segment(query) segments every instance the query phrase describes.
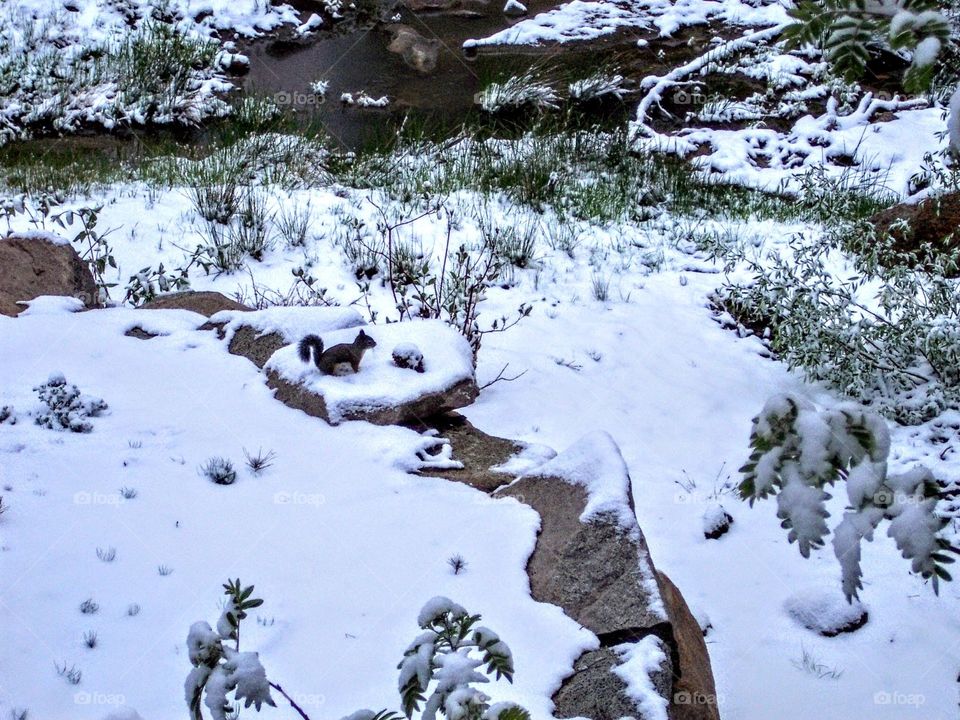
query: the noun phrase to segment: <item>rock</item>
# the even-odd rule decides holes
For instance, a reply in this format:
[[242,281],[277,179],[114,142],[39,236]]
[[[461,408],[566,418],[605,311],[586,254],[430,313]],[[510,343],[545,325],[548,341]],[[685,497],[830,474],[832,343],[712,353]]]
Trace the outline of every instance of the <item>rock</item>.
[[439,40],[426,38],[414,29],[406,25],[396,25],[389,27],[392,37],[387,49],[391,52],[399,54],[405,63],[419,73],[425,75],[431,74],[436,68],[440,49],[443,45]]
[[715,683],[708,652],[701,628],[678,589],[664,573],[657,572],[659,585],[672,629],[674,674],[669,717],[673,720],[720,720]]
[[[288,405],[336,424],[346,420],[364,420],[379,425],[411,423],[468,405],[480,394],[474,375],[472,353],[466,339],[453,328],[438,319],[397,323],[367,328],[367,332],[380,346],[366,353],[357,373],[342,377],[321,374],[313,364],[301,362],[294,344],[287,345],[275,353],[265,366],[270,387],[276,389],[276,398]],[[412,342],[423,348],[426,359],[424,373],[413,373],[394,364],[388,348],[402,342]],[[357,333],[346,330],[323,335],[327,348],[342,342],[352,342]]]
[[[906,256],[919,265],[926,264],[930,259],[925,257],[921,246],[929,244],[934,255],[946,254],[960,249],[960,191],[928,198],[916,204],[901,203],[872,216],[869,221],[874,228],[877,239],[882,240],[889,236],[893,242],[891,250],[881,250],[880,261],[887,265],[891,265]],[[960,273],[955,269],[949,276],[957,277]]]
[[[496,494],[517,497],[541,514],[542,524],[536,547],[528,563],[532,595],[536,600],[559,605],[572,618],[604,640],[641,637],[667,624],[667,616],[658,588],[653,564],[644,538],[633,513],[629,476],[617,446],[607,433],[593,433],[531,474],[524,476]],[[591,503],[600,503],[600,510],[591,513]]]
[[517,0],[507,0],[502,12],[509,17],[521,17],[528,14],[528,8]]
[[411,343],[401,343],[394,348],[392,352],[392,357],[395,365],[401,368],[408,369],[421,373],[424,372],[424,360],[423,355],[417,346]]
[[423,474],[464,483],[484,492],[490,492],[512,481],[515,475],[495,470],[496,466],[506,463],[513,457],[523,452],[525,446],[521,443],[487,434],[479,430],[460,414],[452,412],[430,418],[429,425],[417,424],[414,428],[422,431],[428,428],[435,430],[438,436],[447,439],[452,447],[452,457],[464,465],[461,469],[427,470]]
[[147,310],[185,309],[209,317],[219,312],[228,310],[237,311],[251,311],[252,309],[218,292],[206,291],[183,291],[161,295],[142,305],[140,309]]
[[[633,511],[630,478],[618,447],[607,433],[592,433],[552,460],[498,492],[497,496],[512,496],[534,508],[541,516],[541,529],[527,568],[533,598],[560,606],[566,614],[597,635],[602,649],[584,654],[554,697],[557,717],[587,717],[597,720],[627,716],[643,717],[645,713],[625,693],[625,685],[612,670],[619,664],[612,647],[657,636],[671,649],[672,631],[652,560]],[[662,680],[673,672],[672,648],[663,666],[650,680],[661,689],[664,703],[668,702],[671,683]]]
[[[618,720],[629,717],[635,717],[644,720],[646,714],[639,710],[636,703],[628,696],[626,683],[614,672],[621,663],[621,658],[614,649],[602,648],[582,654],[574,664],[574,671],[552,698],[555,705],[554,716],[561,718],[589,718],[593,720]],[[671,675],[668,662],[658,670],[650,674],[653,686],[662,697],[668,697],[671,689]]]
[[452,10],[460,7],[462,0],[403,0],[402,4],[409,10],[414,13],[421,12],[431,12]]
[[789,597],[785,603],[785,610],[798,624],[825,637],[833,637],[839,634],[853,632],[864,626],[870,617],[867,610],[859,600],[848,603],[841,593],[833,588],[827,589],[814,588],[797,592]]
[[703,531],[706,539],[718,539],[728,532],[731,526],[734,521],[732,516],[718,503],[714,503],[708,506],[703,516]]
[[24,308],[19,302],[32,300],[40,296],[69,296],[81,300],[86,309],[100,306],[98,290],[93,277],[87,265],[68,242],[49,233],[25,233],[0,239],[0,314],[13,317],[18,315]]

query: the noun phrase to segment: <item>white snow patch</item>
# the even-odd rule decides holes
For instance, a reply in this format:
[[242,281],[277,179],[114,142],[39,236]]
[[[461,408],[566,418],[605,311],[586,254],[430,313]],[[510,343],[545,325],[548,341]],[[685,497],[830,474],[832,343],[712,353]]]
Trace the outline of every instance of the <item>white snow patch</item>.
[[613,666],[613,672],[623,680],[626,685],[626,693],[637,705],[644,720],[667,720],[668,699],[661,696],[656,689],[649,675],[660,670],[667,659],[663,641],[655,635],[648,635],[636,643],[620,645],[613,648],[622,660],[621,664]]
[[789,616],[805,628],[821,633],[834,634],[843,628],[859,621],[867,611],[863,604],[858,599],[849,604],[837,587],[813,588],[800,591],[787,598],[784,607]]

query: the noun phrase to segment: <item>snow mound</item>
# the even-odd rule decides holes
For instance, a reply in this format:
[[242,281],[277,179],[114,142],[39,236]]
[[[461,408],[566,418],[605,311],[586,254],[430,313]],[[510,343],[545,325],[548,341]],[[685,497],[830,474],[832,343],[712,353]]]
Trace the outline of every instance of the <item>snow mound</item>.
[[842,594],[835,589],[824,589],[816,588],[798,592],[788,598],[784,605],[786,612],[797,622],[804,627],[825,636],[831,637],[841,633],[854,631],[866,623],[868,616],[867,608],[858,600],[848,603]]
[[525,444],[519,452],[509,458],[504,462],[489,469],[493,472],[516,476],[530,473],[552,459],[557,455],[556,451],[548,446],[540,444]]
[[83,301],[78,298],[67,296],[44,295],[27,301],[18,301],[18,305],[26,305],[27,309],[21,312],[20,316],[33,315],[44,315],[69,314],[82,311],[85,307]]
[[587,491],[588,499],[580,520],[585,523],[601,515],[613,514],[622,527],[631,531],[637,529],[637,520],[631,504],[631,483],[627,467],[619,448],[611,436],[603,431],[595,431],[586,435],[552,460],[542,465],[528,476],[535,477],[556,477],[572,484],[581,486]]
[[259,336],[275,333],[279,334],[287,343],[293,343],[310,333],[316,334],[360,326],[366,324],[358,311],[351,307],[275,307],[256,311],[246,311],[226,310],[216,313],[209,319],[212,324],[224,324],[225,339],[228,343],[241,327],[253,328]]
[[[431,396],[438,398],[466,383],[475,389],[473,358],[469,343],[453,328],[441,321],[428,320],[364,328],[379,345],[365,353],[357,373],[344,376],[332,376],[321,374],[314,365],[300,361],[295,345],[286,346],[275,353],[264,366],[273,382],[296,386],[298,390],[319,397],[325,406],[324,416],[333,424],[352,419],[366,419],[377,422],[374,416],[381,410],[411,405]],[[402,343],[412,343],[423,349],[425,357],[424,373],[413,373],[395,365],[390,350]],[[327,349],[339,343],[351,343],[358,334],[354,329],[323,333],[322,339]],[[476,397],[472,390],[468,395]]]

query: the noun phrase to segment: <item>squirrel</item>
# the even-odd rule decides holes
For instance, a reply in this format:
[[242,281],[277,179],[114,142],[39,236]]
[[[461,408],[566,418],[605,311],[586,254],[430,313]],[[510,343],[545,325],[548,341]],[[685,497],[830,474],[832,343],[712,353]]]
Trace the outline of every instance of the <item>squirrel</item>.
[[342,343],[325,350],[323,340],[317,335],[307,335],[300,342],[298,346],[299,357],[304,362],[310,362],[312,350],[314,363],[319,370],[325,374],[334,375],[342,375],[358,372],[361,360],[365,352],[377,345],[374,339],[361,330],[352,343]]

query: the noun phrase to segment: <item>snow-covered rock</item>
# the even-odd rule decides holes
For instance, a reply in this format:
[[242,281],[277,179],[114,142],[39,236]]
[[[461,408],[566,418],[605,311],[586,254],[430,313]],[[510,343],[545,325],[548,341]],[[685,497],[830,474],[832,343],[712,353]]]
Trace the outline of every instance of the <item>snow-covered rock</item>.
[[89,269],[68,242],[49,233],[25,233],[0,239],[0,314],[15,316],[25,308],[21,303],[46,295],[68,296],[79,299],[87,307],[95,307],[98,303],[98,290]]
[[[357,373],[345,376],[322,375],[313,364],[300,361],[295,345],[287,345],[276,352],[265,365],[270,386],[277,390],[276,397],[286,404],[336,424],[346,420],[364,420],[377,424],[395,424],[423,418],[471,404],[479,392],[474,375],[472,352],[465,338],[445,322],[431,320],[398,323],[364,328],[379,346],[367,352]],[[412,343],[423,349],[427,358],[423,373],[411,373],[395,364],[390,352],[385,350],[403,343]],[[322,338],[327,347],[352,341],[357,333],[349,329],[322,334]]]
[[503,9],[504,14],[510,17],[518,17],[526,15],[528,11],[527,7],[522,3],[517,0],[507,0],[507,1]]
[[787,599],[784,606],[787,613],[799,624],[824,636],[830,637],[843,633],[852,632],[863,626],[869,618],[867,609],[858,599],[848,603],[842,594],[835,588],[802,590],[794,594]]

